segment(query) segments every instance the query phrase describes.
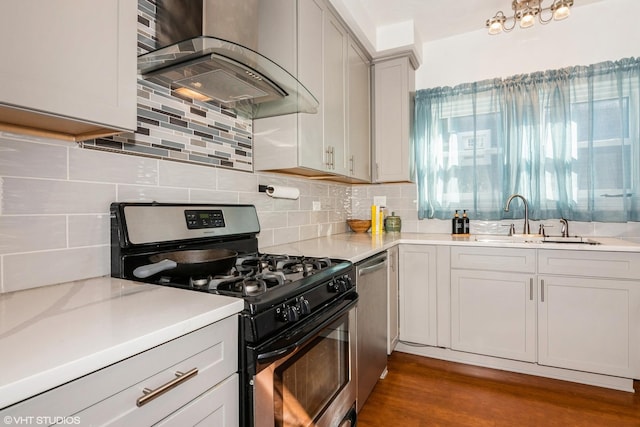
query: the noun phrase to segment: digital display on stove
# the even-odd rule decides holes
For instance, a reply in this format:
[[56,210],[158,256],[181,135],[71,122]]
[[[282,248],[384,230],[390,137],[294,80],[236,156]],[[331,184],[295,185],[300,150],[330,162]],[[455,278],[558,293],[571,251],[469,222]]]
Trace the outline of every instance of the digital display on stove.
[[189,229],[218,228],[225,227],[225,222],[222,210],[185,210],[185,216],[188,230]]

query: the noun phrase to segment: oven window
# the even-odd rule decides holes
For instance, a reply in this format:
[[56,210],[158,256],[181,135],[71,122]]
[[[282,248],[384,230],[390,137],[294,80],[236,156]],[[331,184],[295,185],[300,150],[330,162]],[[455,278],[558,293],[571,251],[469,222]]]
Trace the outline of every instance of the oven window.
[[350,378],[349,367],[349,340],[348,317],[344,316],[342,320],[335,323],[326,329],[300,351],[276,369],[274,377],[274,398],[276,426],[310,426],[318,418],[329,404],[348,383]]

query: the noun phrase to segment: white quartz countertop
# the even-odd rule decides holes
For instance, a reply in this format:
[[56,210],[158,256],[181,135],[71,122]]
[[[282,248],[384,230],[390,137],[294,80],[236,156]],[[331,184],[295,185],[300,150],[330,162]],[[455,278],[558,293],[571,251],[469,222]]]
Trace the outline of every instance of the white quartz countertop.
[[168,287],[145,284],[107,277],[98,278],[18,291],[0,295],[0,409],[112,364],[237,313],[245,307],[242,299],[182,290]]
[[373,235],[369,233],[357,233],[350,232],[263,248],[262,252],[296,255],[328,257],[350,260],[355,263],[365,259],[391,247],[400,244],[456,245],[498,247],[568,250],[633,252],[640,252],[640,243],[625,240],[617,238],[590,236],[590,240],[598,241],[597,245],[571,243],[554,243],[528,242],[517,237],[482,235],[473,235],[464,237],[447,234],[403,233],[383,233],[379,235]]

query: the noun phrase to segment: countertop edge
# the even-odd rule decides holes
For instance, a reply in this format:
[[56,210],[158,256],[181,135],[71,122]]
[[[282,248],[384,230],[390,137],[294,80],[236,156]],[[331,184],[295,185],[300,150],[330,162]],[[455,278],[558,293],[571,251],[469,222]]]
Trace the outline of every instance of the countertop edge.
[[514,242],[500,241],[474,241],[476,237],[484,235],[474,235],[463,238],[452,236],[448,234],[426,233],[384,233],[380,235],[372,235],[368,233],[354,233],[348,232],[323,237],[261,248],[262,252],[286,253],[292,255],[317,256],[327,256],[339,259],[344,259],[357,263],[394,246],[405,244],[453,246],[464,246],[506,248],[542,249],[551,250],[570,250],[610,252],[640,252],[640,244],[630,242],[617,238],[593,236],[588,237],[593,240],[606,242],[606,244],[595,245],[583,244]]
[[[77,357],[70,358],[64,362],[47,369],[34,369],[32,375],[28,375],[0,384],[0,410],[79,378],[83,376],[99,370],[146,351],[240,312],[244,307],[244,300],[235,298],[221,297],[211,304],[211,308],[196,314],[183,316],[182,320],[155,329],[151,328],[137,336],[133,336],[112,346],[107,346],[94,352]],[[133,286],[139,285],[144,287],[156,285],[142,284],[135,282],[128,282]],[[67,345],[77,344],[82,337],[77,337]],[[88,279],[85,286],[94,286],[92,279]],[[186,292],[184,291],[167,287],[173,292]],[[96,278],[95,280],[109,280],[109,278]],[[197,295],[189,291],[189,295]]]

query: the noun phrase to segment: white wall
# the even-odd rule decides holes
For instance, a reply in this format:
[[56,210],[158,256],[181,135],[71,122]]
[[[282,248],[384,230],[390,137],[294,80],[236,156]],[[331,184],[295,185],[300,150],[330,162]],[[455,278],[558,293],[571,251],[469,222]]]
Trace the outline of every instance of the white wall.
[[493,36],[488,35],[485,29],[423,44],[423,63],[416,73],[416,87],[420,89],[443,86],[453,86],[462,83],[577,65],[586,65],[608,60],[613,60],[640,55],[640,26],[637,22],[640,11],[640,0],[607,0],[591,4],[572,8],[571,16],[563,21],[554,21],[546,25],[538,24],[529,30],[516,27],[513,31]]

